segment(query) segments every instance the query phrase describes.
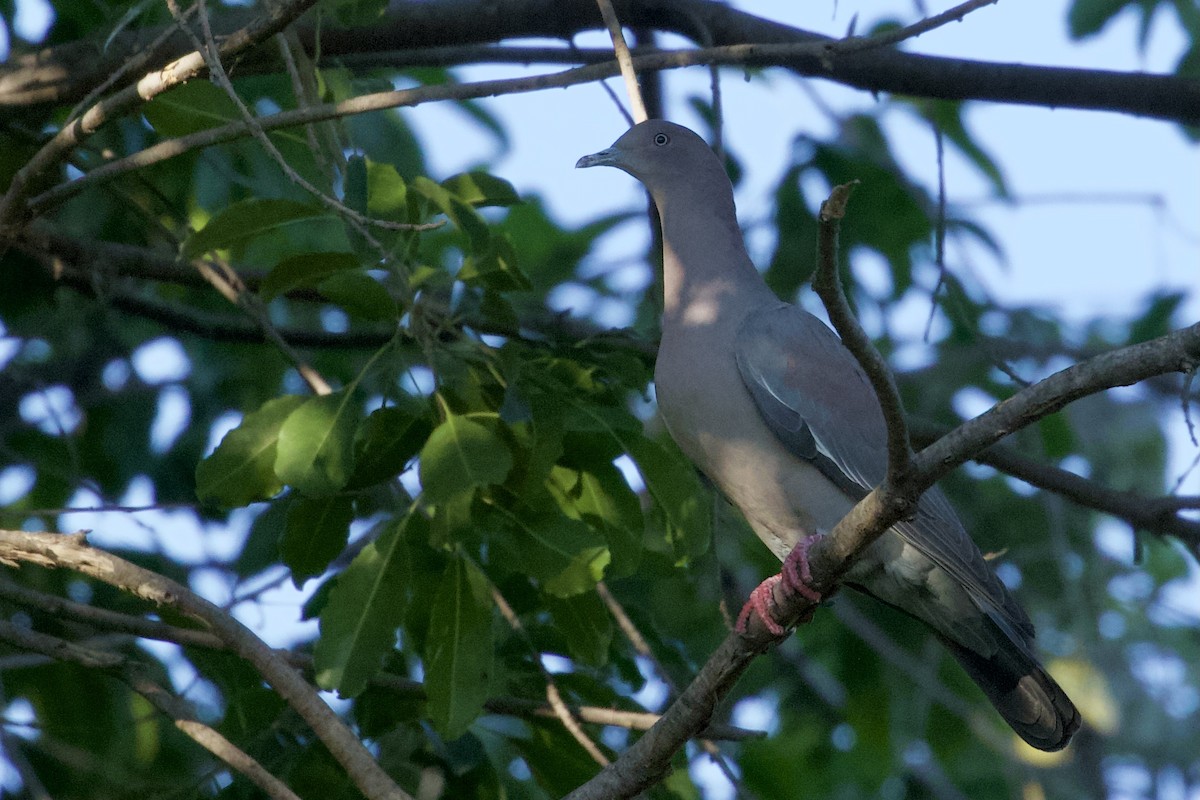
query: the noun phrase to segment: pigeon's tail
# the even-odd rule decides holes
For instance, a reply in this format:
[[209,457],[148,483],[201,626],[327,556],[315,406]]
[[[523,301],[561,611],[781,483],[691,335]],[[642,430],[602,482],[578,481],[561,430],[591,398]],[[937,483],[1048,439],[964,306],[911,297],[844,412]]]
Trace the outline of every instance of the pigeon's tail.
[[1012,645],[1000,647],[992,657],[985,657],[944,637],[938,637],[974,681],[983,691],[999,713],[1018,735],[1034,748],[1045,751],[1056,751],[1065,747],[1081,724],[1079,712],[1063,690],[1034,658]]

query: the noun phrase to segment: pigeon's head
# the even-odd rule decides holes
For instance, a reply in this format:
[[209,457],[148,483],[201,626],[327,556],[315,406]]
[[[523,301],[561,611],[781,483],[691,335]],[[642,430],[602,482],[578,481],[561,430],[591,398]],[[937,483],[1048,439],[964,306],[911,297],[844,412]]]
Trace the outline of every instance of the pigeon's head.
[[633,126],[609,148],[579,159],[575,167],[611,166],[621,169],[641,181],[654,194],[676,183],[691,184],[711,180],[726,184],[728,180],[720,161],[702,138],[687,128],[664,120],[649,120]]

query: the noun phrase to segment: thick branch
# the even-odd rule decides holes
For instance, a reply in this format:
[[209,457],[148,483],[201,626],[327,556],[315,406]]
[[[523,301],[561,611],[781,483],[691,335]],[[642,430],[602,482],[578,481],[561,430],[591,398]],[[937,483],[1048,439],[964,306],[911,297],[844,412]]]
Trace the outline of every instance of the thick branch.
[[[1183,372],[1200,358],[1200,322],[1190,327],[1150,341],[1114,350],[1066,369],[1023,390],[916,454],[904,480],[879,486],[853,508],[831,533],[808,551],[815,589],[823,595],[832,589],[860,551],[902,517],[918,496],[947,472],[1009,434],[1056,411],[1074,399],[1169,372]],[[663,716],[662,720],[608,767],[568,796],[572,800],[631,797],[656,782],[669,768],[670,758],[705,722],[753,658],[775,639],[752,615],[752,627],[746,636],[731,633],[703,666],[698,675]],[[814,605],[798,595],[793,595],[778,609],[780,621],[796,621]]]
[[[134,637],[170,642],[184,646],[226,651],[230,649],[221,638],[205,630],[185,628],[155,620],[80,603],[40,591],[0,577],[0,598],[7,600],[61,619],[68,619],[99,629],[127,634]],[[649,729],[659,718],[660,714],[615,708],[569,705],[568,710],[582,722],[640,730]],[[557,719],[556,711],[546,703],[519,697],[498,696],[485,701],[484,708],[493,714]],[[389,689],[413,698],[423,699],[427,696],[421,683],[406,677],[381,671],[370,679],[371,685]],[[764,737],[764,733],[731,725],[713,724],[702,733],[708,738],[736,741]],[[280,650],[278,654],[311,680],[314,672],[313,657],[307,653]]]
[[[51,167],[65,160],[71,151],[110,121],[120,117],[157,95],[199,74],[204,67],[204,60],[200,53],[194,51],[158,70],[148,73],[138,81],[97,104],[57,132],[24,167],[18,170],[0,203],[0,248],[4,248],[21,226],[21,218],[26,210],[25,201],[35,180]],[[288,0],[273,6],[247,26],[223,41],[220,50],[221,57],[232,57],[250,48],[281,30],[314,4],[316,0]]]
[[0,561],[11,564],[23,561],[53,568],[68,568],[155,603],[172,607],[206,624],[233,651],[250,662],[283,699],[309,724],[362,793],[369,799],[411,800],[379,766],[362,744],[297,671],[252,632],[226,612],[176,582],[88,545],[83,534],[68,535],[0,530]]
[[[912,54],[885,47],[837,54],[832,47],[829,54],[815,51],[793,56],[777,55],[754,64],[784,66],[801,75],[824,78],[868,91],[948,99],[972,99],[1063,108],[1106,110],[1200,125],[1200,82],[1175,76],[992,63]],[[343,30],[300,23],[296,26],[311,52],[319,36],[322,58],[334,62],[345,56],[380,55],[389,51],[496,42],[506,39],[538,37],[568,40],[580,32],[602,27],[595,0],[440,0],[422,3],[394,3],[385,19],[367,28]],[[162,28],[120,33],[102,50],[89,41],[61,45],[39,53],[19,56],[0,71],[0,106],[25,107],[76,101],[159,34]],[[713,0],[675,0],[666,4],[617,0],[614,5],[624,25],[681,34],[700,43],[710,34],[712,45],[816,43],[826,45],[836,40],[748,14]],[[459,63],[431,48],[427,61],[414,54],[392,65]],[[247,20],[240,9],[215,24],[217,34],[228,33]],[[182,55],[188,47],[181,35],[163,47],[162,58]],[[243,72],[275,66],[274,61],[246,62],[240,68]]]
[[1021,391],[990,409],[980,416],[965,423],[918,454],[913,467],[920,474],[919,481],[925,486],[1011,433],[1061,409],[1074,400],[1111,388],[1131,385],[1157,375],[1185,372],[1200,359],[1200,322],[1162,337],[1110,351],[1067,368]]
[[[1194,552],[1200,553],[1200,522],[1180,516],[1178,512],[1195,507],[1196,498],[1169,496],[1154,497],[1135,492],[1111,488],[1063,469],[1028,457],[1005,445],[995,445],[972,456],[971,460],[989,466],[1038,488],[1057,494],[1081,506],[1109,514],[1125,521],[1134,527],[1154,533],[1173,535],[1185,542]],[[948,433],[950,429],[927,422],[912,423],[916,440],[927,445]]]
[[[39,222],[23,231],[16,247],[41,263],[56,280],[88,296],[104,300],[120,310],[160,323],[177,331],[191,333],[217,341],[265,343],[261,328],[234,316],[204,313],[176,304],[168,304],[149,295],[103,283],[110,274],[198,288],[208,285],[195,269],[151,248],[96,240],[87,241],[58,232]],[[518,329],[474,315],[456,315],[455,320],[476,332],[516,338],[527,332],[539,338],[566,339],[577,342],[604,337],[621,337],[620,346],[652,359],[657,345],[645,339],[562,314],[523,312]],[[375,349],[389,341],[395,331],[390,327],[375,327],[339,333],[293,328],[276,328],[285,341],[295,346],[328,349]],[[267,273],[234,265],[237,273],[248,289],[257,290]],[[433,297],[425,297],[421,304],[427,315],[448,318],[452,312]],[[316,302],[327,302],[314,289],[296,289],[285,294],[289,299]],[[97,285],[105,286],[102,295],[97,296]]]
[[273,800],[301,800],[290,788],[244,751],[211,727],[200,722],[190,704],[145,676],[136,664],[116,654],[90,649],[58,638],[22,628],[5,620],[0,620],[0,639],[22,649],[40,653],[58,661],[77,664],[86,668],[101,669],[115,676],[148,701],[162,713],[172,719],[179,730],[243,775]]

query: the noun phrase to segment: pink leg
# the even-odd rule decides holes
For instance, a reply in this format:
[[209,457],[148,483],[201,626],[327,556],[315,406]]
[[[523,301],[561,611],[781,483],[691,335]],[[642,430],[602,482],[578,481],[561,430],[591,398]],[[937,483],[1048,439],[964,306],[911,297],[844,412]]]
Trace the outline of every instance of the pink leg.
[[781,572],[787,588],[814,603],[821,603],[822,595],[809,586],[812,580],[807,554],[812,545],[823,538],[823,534],[816,534],[800,540],[784,560]]
[[[745,633],[750,615],[756,613],[773,636],[782,637],[787,631],[775,621],[771,608],[774,604],[773,589],[782,580],[786,592],[799,595],[814,603],[819,603],[823,596],[808,585],[812,579],[807,557],[808,549],[820,538],[820,534],[800,539],[785,559],[781,572],[766,579],[755,588],[740,613],[735,628],[738,632]],[[806,622],[811,618],[811,613],[799,621]]]
[[776,574],[761,582],[751,593],[739,615],[735,628],[740,633],[746,633],[750,615],[756,613],[773,636],[782,637],[785,633],[785,629],[774,620],[771,611],[771,606],[774,602],[773,595],[773,588],[782,578],[782,574]]

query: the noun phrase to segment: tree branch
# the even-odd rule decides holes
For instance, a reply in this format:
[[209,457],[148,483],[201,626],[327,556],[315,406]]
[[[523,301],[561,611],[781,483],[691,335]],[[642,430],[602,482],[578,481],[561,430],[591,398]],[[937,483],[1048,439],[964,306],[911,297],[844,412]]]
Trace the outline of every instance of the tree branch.
[[[1114,387],[1128,385],[1158,374],[1184,371],[1200,357],[1200,323],[1145,343],[1119,348],[1068,368],[1026,388],[914,455],[910,469],[901,481],[887,481],[867,495],[809,553],[814,589],[826,595],[865,547],[896,522],[938,478],[1009,434],[1058,410],[1073,400]],[[669,768],[671,756],[702,726],[752,660],[776,640],[754,616],[748,634],[730,633],[659,722],[614,762],[568,796],[570,800],[631,797],[656,782]],[[789,596],[777,610],[779,620],[794,622],[815,606],[797,594]]]
[[252,632],[226,612],[176,582],[88,545],[84,533],[65,535],[52,533],[0,530],[0,561],[10,564],[24,561],[47,567],[71,569],[155,603],[171,607],[206,624],[231,650],[251,663],[263,678],[311,727],[362,793],[371,800],[412,800],[380,767],[363,745],[296,670]]
[[[1115,489],[1055,466],[1039,462],[1003,445],[994,445],[970,457],[974,462],[986,465],[1038,488],[1060,495],[1078,505],[1108,514],[1123,520],[1138,529],[1175,536],[1200,556],[1200,522],[1180,516],[1178,512],[1197,507],[1198,498],[1173,496],[1152,497],[1137,492]],[[915,440],[928,446],[948,433],[949,429],[932,423],[909,420]]]
[[857,181],[834,188],[827,200],[823,201],[818,214],[818,254],[812,286],[823,302],[831,321],[845,345],[857,359],[871,384],[881,407],[887,430],[888,475],[894,481],[902,478],[908,471],[912,455],[903,404],[888,366],[854,316],[843,290],[838,270],[838,232],[850,194]]
[[[37,178],[49,168],[62,162],[72,150],[109,122],[120,117],[159,94],[199,74],[204,67],[204,59],[200,52],[193,51],[160,69],[149,72],[136,83],[97,103],[86,112],[58,131],[25,166],[18,170],[0,203],[0,252],[5,249],[19,231],[26,211],[26,198]],[[286,0],[272,6],[257,19],[225,40],[220,47],[222,57],[232,57],[250,48],[281,30],[306,11],[317,0]]]
[[921,19],[917,22],[901,28],[868,37],[856,38],[849,38],[831,46],[833,50],[842,55],[855,52],[860,52],[881,47],[893,46],[922,35],[952,22],[960,22],[969,14],[986,6],[995,4],[999,0],[968,0],[942,13]]
[[[262,117],[258,121],[263,131],[312,123],[371,111],[414,106],[433,101],[473,99],[581,84],[614,76],[619,70],[614,62],[572,69],[547,75],[459,84],[444,84],[404,90],[363,95],[334,104],[314,105]],[[106,163],[82,177],[46,191],[29,200],[29,212],[39,214],[90,187],[129,172],[199,149],[250,135],[250,127],[244,121],[230,123],[160,142],[132,155]],[[726,64],[748,66],[772,66],[789,65],[798,60],[829,58],[837,50],[829,44],[838,40],[820,38],[789,44],[746,44],[685,51],[666,51],[638,56],[631,61],[638,71],[671,69],[704,64]],[[1172,110],[1178,112],[1181,94],[1194,96],[1194,113],[1179,121],[1200,124],[1200,81],[1181,80],[1189,86],[1177,87],[1171,96]],[[877,51],[869,52],[842,58],[865,58]],[[1068,105],[1047,100],[1045,104],[1057,106]],[[1130,77],[1111,72],[1110,77]],[[893,53],[885,48],[877,52]],[[1031,82],[1031,75],[1022,79]]]
[[104,671],[119,679],[148,701],[159,711],[173,720],[178,729],[229,766],[242,774],[273,800],[301,800],[291,789],[248,754],[211,727],[200,722],[190,704],[145,676],[139,666],[123,657],[109,652],[94,650],[51,636],[22,628],[5,620],[0,620],[0,639],[22,649],[43,654],[52,659]]
[[[185,628],[155,620],[80,603],[40,591],[0,577],[0,598],[58,618],[71,620],[98,629],[126,634],[133,637],[169,642],[183,646],[226,651],[231,650],[221,638],[205,630]],[[647,730],[660,718],[660,714],[624,709],[566,704],[566,708],[582,722],[638,730]],[[487,699],[483,705],[490,713],[513,716],[559,719],[559,712],[546,703],[519,697],[500,696]],[[371,685],[391,690],[414,698],[425,699],[425,691],[421,683],[406,677],[386,672],[379,672],[369,680]],[[702,732],[706,738],[734,741],[762,738],[765,733],[725,724],[712,724]],[[290,664],[311,679],[315,671],[312,654],[290,651],[276,651]]]
[[533,661],[540,673],[545,686],[547,702],[554,717],[585,752],[600,766],[608,765],[610,760],[597,743],[592,740],[583,729],[562,698],[556,680],[541,660],[541,654],[525,629],[519,617],[495,585],[491,583],[491,595],[501,614],[530,651]]
[[[199,288],[210,286],[196,270],[150,248],[114,242],[86,241],[63,234],[39,222],[23,231],[16,247],[39,262],[54,279],[90,297],[104,300],[120,310],[158,322],[179,331],[191,333],[217,341],[266,343],[261,326],[247,324],[241,318],[203,313],[180,305],[164,303],[144,294],[109,285],[98,295],[97,282],[113,271],[122,276]],[[560,314],[524,312],[517,329],[481,317],[454,315],[462,324],[478,332],[509,337],[521,337],[524,331],[546,339],[566,339],[577,342],[606,337],[621,337],[619,344],[648,359],[655,357],[656,343],[620,330],[602,328],[588,321]],[[276,328],[283,339],[290,345],[326,349],[374,349],[388,342],[395,332],[390,326],[339,333],[293,328]],[[235,271],[248,289],[257,290],[267,273],[234,265]],[[424,297],[421,304],[428,314],[449,317],[452,309],[440,305],[435,297]],[[291,300],[326,302],[316,291],[300,288],[284,295]],[[218,269],[217,263],[200,261]]]
[[[1174,76],[985,62],[911,54],[887,47],[840,53],[834,39],[749,14],[712,0],[675,0],[669,4],[617,0],[613,3],[624,25],[679,34],[702,43],[702,28],[710,32],[713,46],[815,43],[819,46],[799,54],[780,53],[754,66],[781,65],[803,76],[824,78],[873,93],[885,92],[944,99],[971,99],[1059,108],[1104,110],[1165,119],[1185,124],[1200,124],[1200,81]],[[583,31],[602,27],[595,0],[434,0],[418,4],[393,4],[383,20],[366,28],[344,29],[300,23],[295,26],[306,47],[312,52],[319,36],[323,60],[358,63],[365,54],[382,66],[440,65],[483,62],[495,57],[469,49],[457,55],[446,48],[532,37],[568,40]],[[0,107],[28,108],[77,100],[149,44],[162,28],[125,31],[110,40],[98,58],[94,42],[74,42],[19,56],[0,68]],[[246,23],[246,12],[231,9],[215,26],[218,36]],[[161,47],[163,59],[184,54],[188,46],[180,34]],[[244,72],[276,68],[275,61],[249,55],[240,68]],[[407,51],[404,61],[382,61],[394,51]]]

